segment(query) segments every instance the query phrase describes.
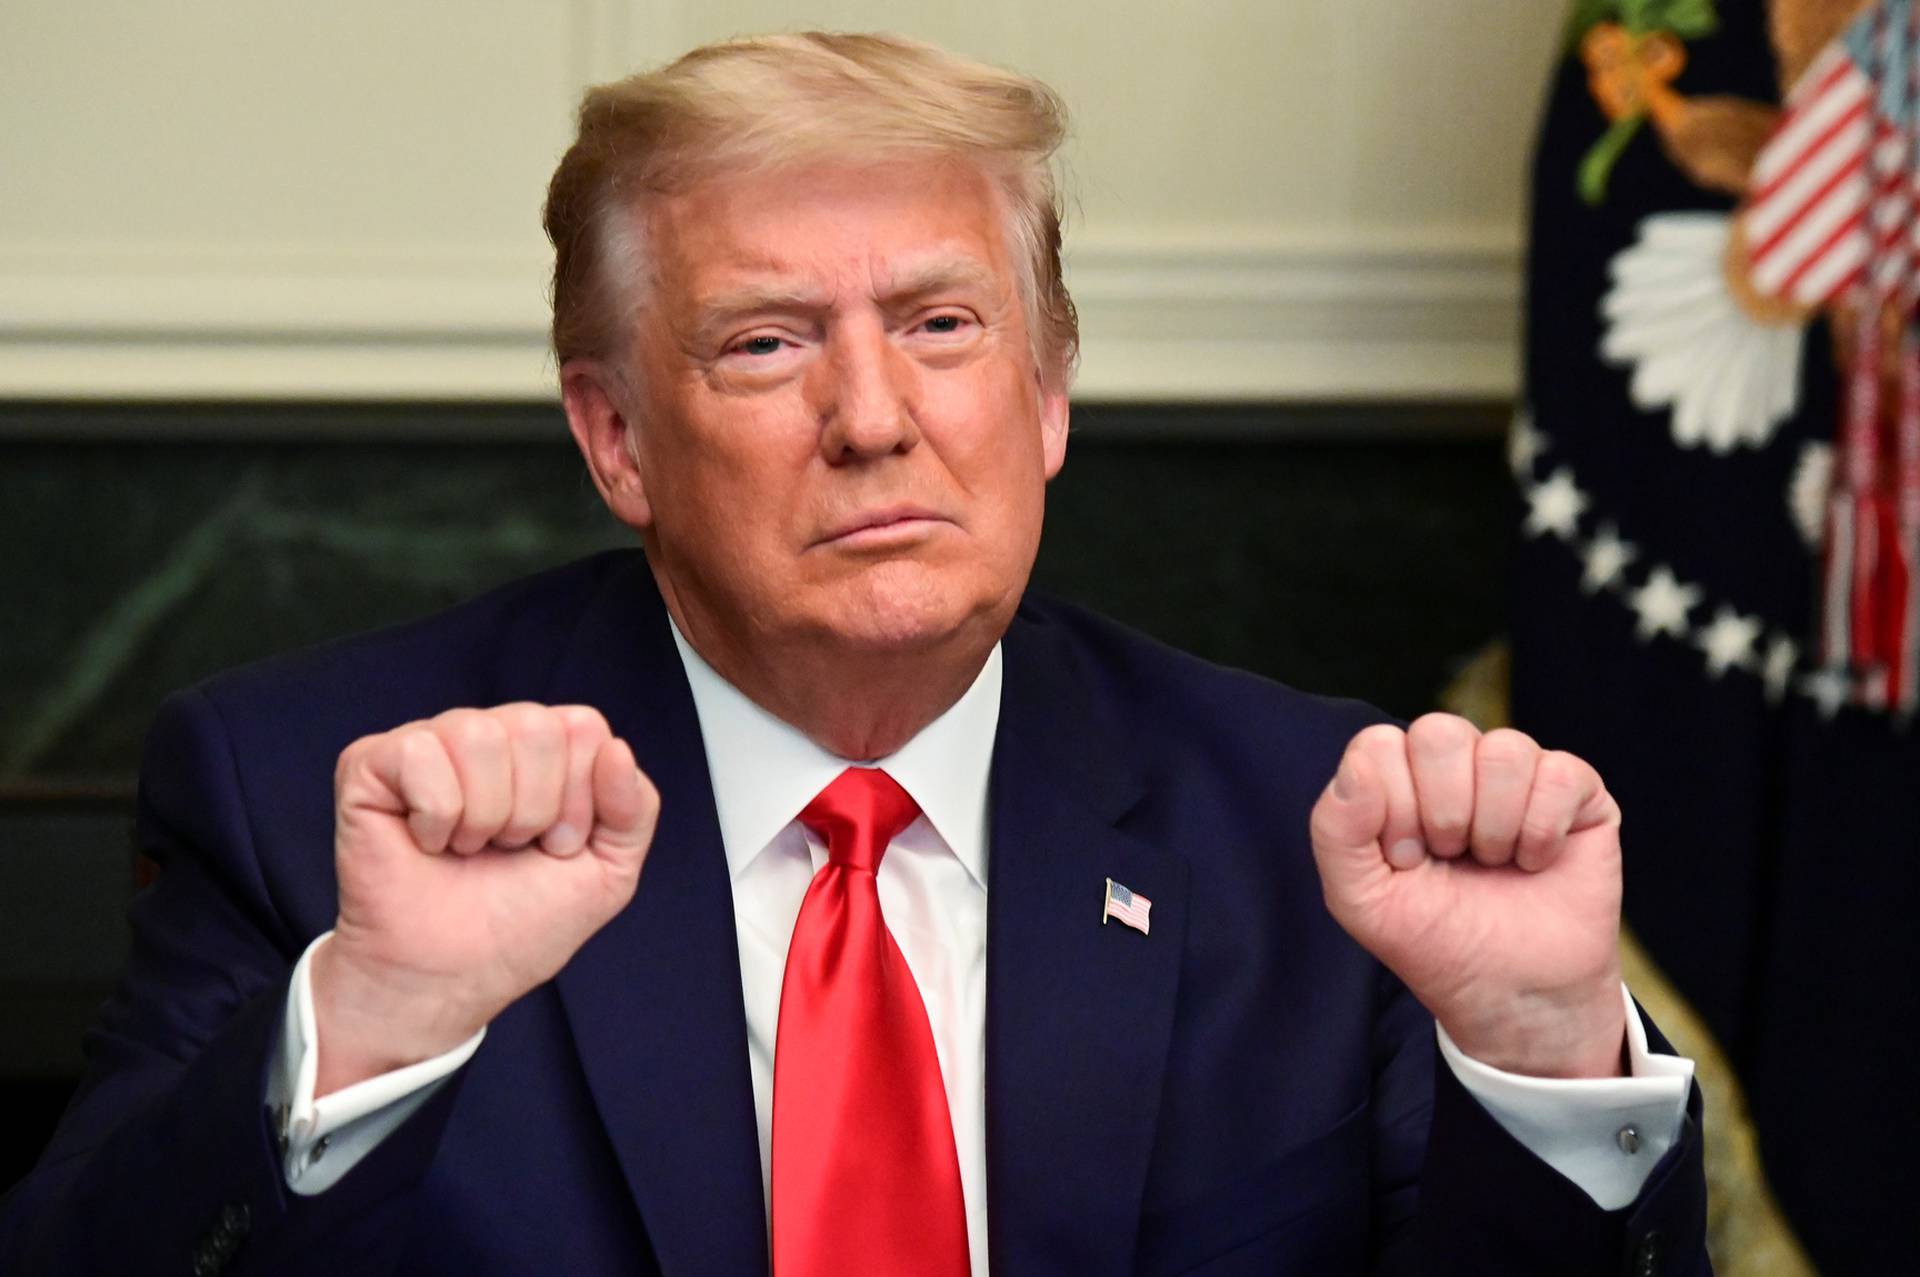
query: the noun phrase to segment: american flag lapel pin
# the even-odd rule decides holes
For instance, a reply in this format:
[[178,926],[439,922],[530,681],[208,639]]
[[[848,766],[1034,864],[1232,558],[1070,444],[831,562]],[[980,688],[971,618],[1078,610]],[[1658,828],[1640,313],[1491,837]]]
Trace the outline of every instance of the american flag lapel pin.
[[1102,923],[1103,927],[1109,919],[1115,919],[1145,935],[1149,933],[1149,916],[1151,901],[1146,897],[1107,877]]

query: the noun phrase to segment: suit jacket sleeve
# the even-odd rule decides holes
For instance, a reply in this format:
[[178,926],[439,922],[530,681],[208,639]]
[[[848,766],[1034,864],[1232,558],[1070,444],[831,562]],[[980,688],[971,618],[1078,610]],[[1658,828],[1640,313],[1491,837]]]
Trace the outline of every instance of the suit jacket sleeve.
[[54,1274],[204,1272],[297,1274],[312,1271],[379,1273],[396,1261],[385,1249],[439,1142],[459,1079],[455,1079],[327,1195],[304,1199],[287,1194],[265,1101],[266,1070],[283,1019],[290,968],[307,939],[286,923],[256,860],[239,770],[217,707],[198,690],[179,694],[163,706],[147,744],[139,800],[138,838],[161,872],[131,909],[132,951],[123,981],[87,1038],[87,1074],[38,1166],[0,1205],[0,1271]]
[[[1583,1191],[1515,1140],[1469,1093],[1440,1058],[1430,1018],[1400,983],[1383,970],[1376,1053],[1376,1164],[1381,1204],[1375,1268],[1379,1274],[1554,1274],[1558,1277],[1616,1277],[1621,1274],[1697,1277],[1712,1274],[1705,1250],[1705,1188],[1701,1156],[1699,1090],[1692,1090],[1681,1136],[1652,1172],[1638,1199],[1621,1210],[1604,1211]],[[1671,1051],[1649,1021],[1649,1044],[1654,1050]],[[1424,1089],[1431,1098],[1430,1107],[1415,1098]]]

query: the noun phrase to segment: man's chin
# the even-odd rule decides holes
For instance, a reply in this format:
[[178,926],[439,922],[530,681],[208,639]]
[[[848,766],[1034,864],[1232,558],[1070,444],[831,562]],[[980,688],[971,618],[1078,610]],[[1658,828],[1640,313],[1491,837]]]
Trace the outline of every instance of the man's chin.
[[913,610],[886,609],[866,611],[852,611],[833,617],[823,628],[835,645],[869,656],[880,656],[892,653],[915,655],[937,650],[956,641],[978,626],[977,616],[969,615],[951,615]]
[[937,580],[915,579],[902,573],[893,580],[850,591],[818,613],[819,629],[835,644],[869,657],[897,654],[906,656],[977,644],[985,648],[1000,637],[1018,600],[1017,590],[1006,595],[1004,601],[943,587],[948,584]]

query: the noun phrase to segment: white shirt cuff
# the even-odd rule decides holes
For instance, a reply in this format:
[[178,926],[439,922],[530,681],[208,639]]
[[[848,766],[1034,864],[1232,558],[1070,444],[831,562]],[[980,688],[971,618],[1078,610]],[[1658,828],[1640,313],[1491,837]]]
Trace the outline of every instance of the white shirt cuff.
[[1649,1052],[1644,1024],[1622,984],[1622,997],[1626,1000],[1629,1076],[1623,1078],[1551,1079],[1514,1074],[1488,1066],[1464,1054],[1436,1022],[1440,1053],[1463,1086],[1515,1140],[1585,1191],[1603,1210],[1619,1209],[1636,1200],[1653,1168],[1680,1136],[1694,1069],[1691,1059]]
[[297,1195],[315,1195],[331,1187],[419,1108],[476,1051],[485,1035],[485,1029],[446,1053],[355,1084],[316,1100],[318,1038],[310,981],[310,962],[315,951],[332,935],[331,930],[312,941],[294,968],[282,1035],[268,1072],[267,1101],[278,1128],[286,1184]]

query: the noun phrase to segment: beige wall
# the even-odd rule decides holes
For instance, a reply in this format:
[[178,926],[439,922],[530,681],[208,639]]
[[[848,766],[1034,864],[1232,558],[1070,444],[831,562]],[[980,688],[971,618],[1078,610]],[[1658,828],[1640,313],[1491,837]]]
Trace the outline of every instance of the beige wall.
[[[713,37],[765,27],[771,7],[734,0],[331,0],[321,5],[274,0],[6,0],[0,25],[0,396],[535,398],[550,393],[542,345],[546,255],[537,208],[579,88]],[[1066,160],[1080,211],[1069,227],[1073,280],[1087,329],[1083,398],[1355,398],[1501,395],[1512,390],[1525,153],[1561,14],[1552,0],[979,0],[967,5],[865,1],[782,6],[788,25],[900,29],[1039,74],[1064,92],[1078,123]]]

